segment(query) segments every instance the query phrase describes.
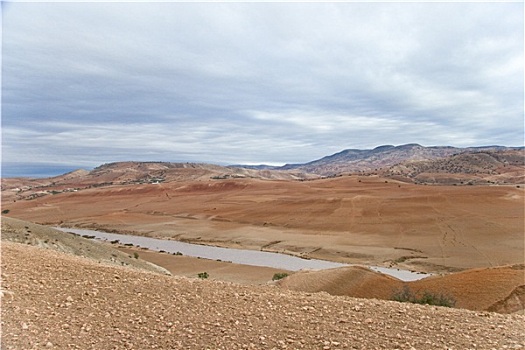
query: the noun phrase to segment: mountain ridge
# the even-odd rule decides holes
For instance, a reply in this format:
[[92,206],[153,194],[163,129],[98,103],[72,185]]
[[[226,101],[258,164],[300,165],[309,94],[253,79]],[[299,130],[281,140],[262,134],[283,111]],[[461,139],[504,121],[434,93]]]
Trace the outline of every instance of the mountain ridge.
[[[122,161],[103,164],[90,171],[79,169],[60,175],[47,178],[2,178],[2,189],[16,188],[22,186],[47,186],[51,184],[92,186],[107,183],[129,184],[136,183],[159,183],[165,181],[253,178],[268,180],[304,180],[348,174],[372,174],[393,177],[402,181],[417,182],[437,182],[426,176],[427,180],[421,181],[414,178],[424,173],[447,173],[445,168],[449,168],[454,175],[460,172],[467,174],[473,174],[477,172],[487,175],[512,172],[514,177],[509,183],[519,183],[524,177],[519,172],[525,169],[523,158],[525,147],[511,147],[495,145],[461,148],[449,146],[434,146],[426,147],[416,143],[400,145],[381,145],[371,149],[346,149],[306,163],[286,164],[282,166],[260,165],[223,165],[189,162],[137,161]],[[457,157],[462,154],[477,154],[487,152],[486,161],[491,164],[479,164],[479,157]],[[505,169],[508,164],[514,167]],[[461,183],[463,179],[457,181],[457,176],[455,182]],[[490,167],[492,172],[485,172]]]
[[326,156],[316,160],[301,164],[287,164],[281,167],[273,168],[276,170],[297,170],[326,176],[335,175],[346,172],[351,172],[372,171],[380,168],[389,167],[407,161],[430,160],[453,155],[457,153],[463,153],[485,151],[508,150],[523,150],[525,147],[511,147],[495,145],[461,148],[450,146],[432,146],[426,147],[416,143],[410,143],[398,146],[388,145],[382,145],[372,149],[346,149],[331,155]]

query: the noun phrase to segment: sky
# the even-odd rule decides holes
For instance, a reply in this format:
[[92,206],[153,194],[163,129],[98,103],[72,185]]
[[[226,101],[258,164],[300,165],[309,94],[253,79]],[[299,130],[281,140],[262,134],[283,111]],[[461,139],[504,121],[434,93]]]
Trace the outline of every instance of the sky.
[[303,163],[350,148],[368,149],[387,144],[418,143],[425,146],[444,145],[460,147],[491,145],[524,146],[524,6],[523,2],[371,3],[341,2],[276,3],[94,2],[2,2],[2,173],[36,173],[43,168],[92,168],[104,163],[127,160],[148,161],[201,162],[220,164],[268,164]]

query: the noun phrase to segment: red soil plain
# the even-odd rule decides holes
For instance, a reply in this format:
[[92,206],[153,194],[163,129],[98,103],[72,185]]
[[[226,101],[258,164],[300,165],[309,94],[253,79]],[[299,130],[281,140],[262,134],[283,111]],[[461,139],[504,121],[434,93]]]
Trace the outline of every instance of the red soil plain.
[[14,200],[4,193],[2,207],[9,210],[9,216],[41,224],[90,228],[214,245],[281,252],[348,263],[369,264],[387,266],[393,265],[425,272],[441,272],[524,263],[524,190],[515,186],[424,186],[397,182],[376,177],[345,176],[336,178],[307,181],[273,181],[253,179],[177,181],[158,184],[118,185],[50,195],[30,200]]
[[[430,290],[454,294],[460,307],[483,311],[494,306],[495,300],[505,304],[505,297],[519,298],[517,304],[523,304],[524,268],[524,188],[516,185],[484,186],[431,186],[411,184],[377,176],[344,175],[339,177],[302,181],[293,180],[241,179],[214,179],[204,176],[155,184],[119,184],[48,195],[29,200],[17,199],[13,190],[4,189],[1,208],[9,210],[8,216],[41,224],[94,229],[227,247],[280,252],[299,256],[354,264],[384,266],[439,274],[426,280],[410,283],[415,291]],[[325,291],[335,294],[384,299],[390,298],[393,289],[401,286],[400,281],[368,272],[364,278],[361,270],[354,268],[349,272],[344,268],[332,273],[299,272],[281,284],[285,288],[307,291]],[[177,270],[170,261],[176,258],[165,254],[165,258],[152,258],[176,275]],[[476,302],[472,301],[476,291],[491,290],[489,298],[477,297]],[[507,311],[513,312],[524,307],[519,305]],[[228,280],[233,280],[229,271]]]

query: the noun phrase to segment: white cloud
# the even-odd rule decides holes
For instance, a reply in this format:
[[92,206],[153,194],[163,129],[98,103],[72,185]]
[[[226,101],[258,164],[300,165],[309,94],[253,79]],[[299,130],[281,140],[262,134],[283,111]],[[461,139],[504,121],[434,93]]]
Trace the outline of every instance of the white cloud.
[[35,159],[71,159],[92,164],[114,160],[155,158],[165,160],[266,163],[304,162],[347,148],[416,142],[423,144],[465,146],[489,144],[520,145],[523,141],[523,3],[121,3],[11,3],[4,12],[2,112],[4,160]]

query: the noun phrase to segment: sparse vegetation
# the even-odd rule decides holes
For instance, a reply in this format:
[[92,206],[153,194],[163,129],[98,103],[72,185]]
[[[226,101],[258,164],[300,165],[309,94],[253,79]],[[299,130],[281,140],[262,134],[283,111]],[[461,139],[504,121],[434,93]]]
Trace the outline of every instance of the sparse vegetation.
[[288,273],[275,273],[273,276],[272,281],[273,279],[273,281],[282,279],[288,276]]
[[136,252],[135,251],[133,255],[135,259],[138,259],[139,258],[139,254]]
[[404,286],[401,290],[397,291],[393,294],[392,299],[399,302],[408,302],[418,304],[423,304],[439,306],[450,307],[455,307],[455,300],[452,296],[443,294],[438,294],[432,293],[428,291],[424,291],[422,295],[418,296],[418,293],[414,293],[408,286]]
[[198,278],[203,279],[207,279],[209,276],[210,275],[206,272],[202,272],[197,274]]
[[11,211],[8,209],[4,209],[4,211],[3,209],[1,213],[3,214],[7,214]]
[[418,255],[410,255],[408,256],[402,256],[394,260],[393,262],[396,264],[402,263],[410,259],[424,259],[428,258],[426,256]]

